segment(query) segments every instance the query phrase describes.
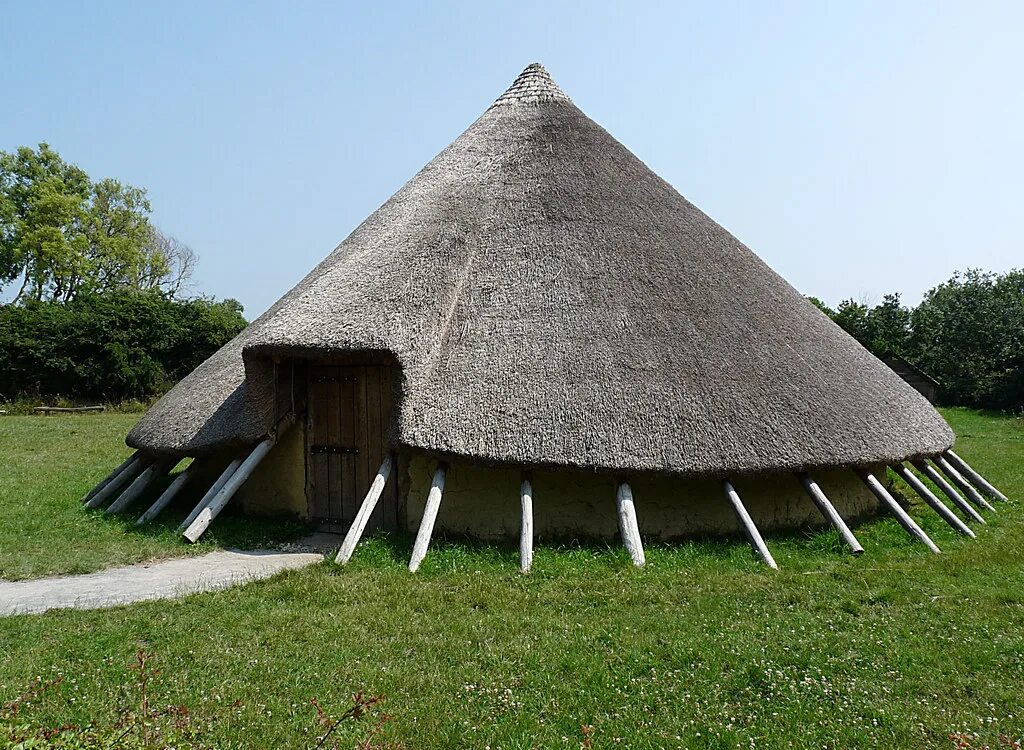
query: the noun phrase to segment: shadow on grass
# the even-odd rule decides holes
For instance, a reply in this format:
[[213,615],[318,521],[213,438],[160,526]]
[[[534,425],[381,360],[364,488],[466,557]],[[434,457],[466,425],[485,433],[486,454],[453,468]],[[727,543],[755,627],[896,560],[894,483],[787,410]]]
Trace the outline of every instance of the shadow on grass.
[[[198,551],[227,547],[245,549],[272,548],[294,541],[315,531],[315,525],[293,517],[247,517],[229,505],[196,545],[189,545],[181,538],[178,526],[199,501],[205,488],[200,483],[187,488],[153,521],[136,527],[135,520],[178,475],[177,471],[154,483],[126,515],[104,516],[101,508],[93,512],[105,522],[120,527],[125,535],[152,539]],[[743,534],[736,535],[646,540],[645,549],[649,561],[700,569],[730,567],[740,570],[756,570],[763,568]],[[423,574],[485,566],[519,570],[518,540],[483,541],[462,535],[435,533],[423,569]],[[540,575],[586,566],[611,570],[631,567],[630,558],[618,540],[568,538],[536,539],[534,571]],[[855,559],[837,531],[829,527],[815,526],[765,533],[765,540],[782,565],[799,569]],[[910,556],[928,551],[904,532],[888,514],[882,513],[848,520],[869,555],[882,548],[897,550]],[[369,535],[359,546],[350,564],[354,569],[369,566],[406,568],[415,536],[405,531]],[[928,516],[932,512],[897,484],[892,493],[922,518],[922,525],[945,546],[957,539]]]
[[189,545],[181,536],[180,525],[201,499],[207,487],[195,483],[185,488],[153,521],[136,526],[137,519],[163,492],[180,473],[180,471],[168,475],[153,483],[131,508],[117,516],[107,516],[103,508],[87,510],[105,523],[118,527],[127,536],[166,541],[175,540],[183,547],[206,551],[211,547],[249,549],[273,547],[296,540],[313,532],[314,525],[291,516],[256,517],[243,515],[229,503],[197,544]]
[[[644,545],[649,565],[678,567],[690,570],[731,568],[737,571],[768,571],[742,535],[650,541]],[[634,569],[630,556],[618,541],[565,538],[535,541],[532,575],[536,576],[559,575],[563,573],[582,570],[612,572]],[[438,533],[434,536],[419,573],[426,576],[439,572],[468,571],[499,568],[512,572],[519,571],[519,548],[512,540],[487,542],[460,535]],[[769,545],[780,552],[790,564],[812,567],[831,561],[854,559],[838,533],[831,529],[800,529],[767,536]],[[406,569],[415,538],[411,533],[379,532],[364,538],[346,568],[356,570],[379,569]],[[336,575],[344,568],[337,566]]]

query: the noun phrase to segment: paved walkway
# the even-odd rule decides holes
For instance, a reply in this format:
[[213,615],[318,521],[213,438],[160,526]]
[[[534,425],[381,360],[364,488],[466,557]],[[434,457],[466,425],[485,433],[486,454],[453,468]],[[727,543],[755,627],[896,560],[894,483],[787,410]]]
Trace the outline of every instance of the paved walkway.
[[176,558],[149,563],[108,569],[90,574],[11,582],[0,580],[0,616],[28,613],[36,613],[59,608],[78,608],[83,609],[111,607],[138,601],[179,597],[202,591],[215,590],[269,577],[284,570],[301,568],[322,561],[323,553],[307,551],[320,545],[311,544],[302,551],[257,550],[253,551],[221,550],[200,556]]

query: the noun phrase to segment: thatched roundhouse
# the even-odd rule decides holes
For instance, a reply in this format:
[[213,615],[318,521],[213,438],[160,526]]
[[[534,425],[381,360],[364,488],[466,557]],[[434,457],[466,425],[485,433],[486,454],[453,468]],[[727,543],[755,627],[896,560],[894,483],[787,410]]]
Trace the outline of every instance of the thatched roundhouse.
[[420,558],[434,528],[485,538],[521,537],[525,556],[534,538],[621,536],[640,563],[640,535],[655,539],[744,530],[763,548],[758,530],[833,521],[873,512],[889,493],[873,477],[887,465],[940,456],[953,446],[953,432],[925,399],[814,307],[738,240],[700,211],[573,104],[539,65],[531,65],[468,129],[406,184],[275,305],[162,398],[127,436],[137,450],[134,488],[187,455],[210,487],[189,520],[192,539],[232,497],[249,512],[292,512],[357,539],[364,529],[417,529]]

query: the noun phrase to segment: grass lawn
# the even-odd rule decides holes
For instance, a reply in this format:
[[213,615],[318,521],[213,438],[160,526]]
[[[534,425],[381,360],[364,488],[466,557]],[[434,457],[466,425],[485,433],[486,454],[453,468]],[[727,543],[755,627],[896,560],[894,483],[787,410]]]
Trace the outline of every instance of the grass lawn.
[[[382,707],[390,716],[379,737],[413,748],[581,748],[585,724],[594,748],[832,748],[1001,747],[1024,736],[1024,514],[1016,503],[998,506],[976,541],[962,540],[919,504],[912,511],[944,552],[935,557],[887,518],[855,529],[867,552],[857,559],[845,554],[834,532],[767,538],[782,570],[767,571],[740,540],[648,547],[648,567],[633,570],[624,551],[615,548],[537,549],[534,574],[520,576],[513,548],[437,543],[416,576],[405,572],[409,540],[374,540],[362,547],[346,570],[327,563],[229,591],[95,612],[66,611],[0,620],[0,704],[18,695],[36,676],[66,678],[23,712],[19,721],[52,725],[112,716],[126,696],[127,667],[140,647],[152,653],[158,670],[151,689],[156,700],[191,705],[201,715],[222,714],[202,735],[211,746],[275,748],[314,747],[318,728],[310,698],[338,714],[356,690],[385,697]],[[119,522],[82,511],[76,499],[126,454],[120,442],[131,417],[15,418],[0,421],[5,467],[0,478],[0,559],[4,576],[32,576],[185,551],[167,529],[140,535]],[[1014,500],[1024,497],[1024,428],[1018,421],[961,410],[944,412],[959,434],[958,451]],[[279,533],[273,528],[218,518],[214,543]],[[369,730],[366,722],[341,725],[332,737],[348,748]]]
[[58,574],[91,572],[99,568],[175,555],[204,553],[217,546],[259,547],[298,535],[304,530],[300,524],[255,522],[240,517],[222,516],[197,545],[183,545],[174,530],[187,513],[184,505],[196,503],[202,488],[195,486],[156,522],[136,531],[134,517],[118,518],[104,517],[102,509],[87,511],[77,501],[132,452],[124,443],[124,436],[139,417],[138,413],[64,416],[0,416],[0,538],[0,578],[11,580]]

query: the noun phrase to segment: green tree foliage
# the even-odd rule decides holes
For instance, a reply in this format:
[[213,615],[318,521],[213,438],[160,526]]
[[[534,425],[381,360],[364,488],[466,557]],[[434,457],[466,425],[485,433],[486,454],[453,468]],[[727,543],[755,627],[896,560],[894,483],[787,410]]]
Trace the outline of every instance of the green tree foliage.
[[14,300],[69,300],[81,293],[105,293],[113,290],[162,288],[174,292],[181,286],[179,269],[174,263],[181,259],[167,248],[168,239],[159,234],[149,221],[150,205],[145,191],[109,178],[93,182],[83,170],[66,162],[44,142],[35,150],[25,146],[12,153],[0,152],[0,290],[15,284]]
[[899,293],[886,295],[880,305],[873,307],[850,299],[842,302],[835,311],[823,310],[838,324],[867,348],[879,356],[892,353],[903,355],[907,354],[911,328],[911,311],[901,304]]
[[910,353],[911,323],[911,311],[901,303],[899,293],[885,295],[881,304],[871,309],[868,316],[869,325],[868,329],[869,341],[868,349],[880,353],[892,353],[903,355]]
[[922,302],[912,310],[903,305],[898,294],[886,295],[880,305],[872,306],[846,299],[833,311],[818,299],[808,299],[878,357],[896,353],[917,366],[941,383],[944,402],[949,404],[1018,411],[1024,409],[1024,271],[1011,271],[1003,275],[970,270],[955,275],[948,281],[929,291]]
[[0,306],[0,349],[6,361],[0,369],[0,398],[63,396],[101,401],[118,401],[129,398],[142,398],[162,392],[181,379],[246,326],[241,305],[233,299],[217,302],[205,299],[175,300],[155,291],[143,292],[123,290],[104,294],[80,293],[67,302],[29,300],[26,304]]
[[84,227],[88,197],[91,191],[91,184],[85,172],[65,162],[45,144],[41,144],[38,152],[24,146],[12,154],[0,152],[0,283],[6,284],[21,278],[20,295],[27,290],[40,298],[54,273],[65,277],[76,272],[74,259],[84,255],[86,241]]
[[956,404],[1003,409],[1024,409],[1024,271],[1012,271],[1002,275],[969,270],[932,289],[912,314],[912,350],[919,365],[942,383],[947,400]]
[[808,296],[806,299],[832,319],[836,312],[820,299],[813,296]]
[[44,142],[36,149],[23,147],[12,153],[0,152],[0,290],[15,303],[0,306],[0,398],[65,396],[75,399],[116,401],[159,393],[187,374],[246,325],[240,305],[233,300],[219,302],[203,299],[184,301],[174,299],[186,285],[197,260],[190,247],[156,229],[149,221],[150,205],[144,190],[108,178],[93,182],[83,170],[66,162]]
[[869,329],[869,322],[868,317],[870,311],[866,304],[855,302],[852,298],[841,302],[831,317],[835,322],[867,348],[870,348],[871,337]]

